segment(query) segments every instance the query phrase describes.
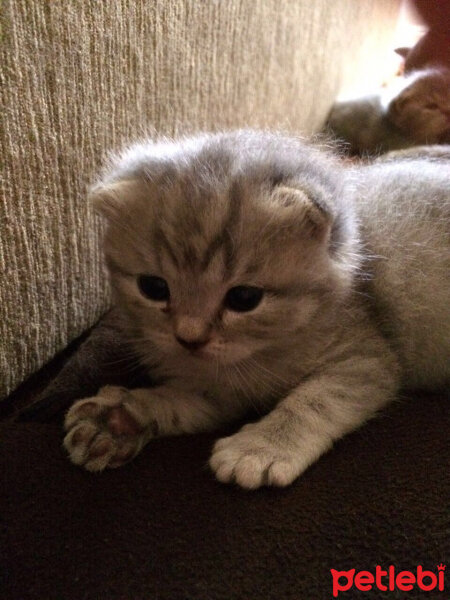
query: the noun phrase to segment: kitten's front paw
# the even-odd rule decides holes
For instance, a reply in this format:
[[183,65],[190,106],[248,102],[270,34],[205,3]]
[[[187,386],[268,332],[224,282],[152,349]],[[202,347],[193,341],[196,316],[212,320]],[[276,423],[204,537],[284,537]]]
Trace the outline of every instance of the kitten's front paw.
[[245,489],[255,489],[265,485],[271,485],[281,487],[287,486],[295,480],[304,468],[296,454],[276,445],[257,431],[257,426],[250,425],[232,436],[218,440],[215,445],[209,463],[218,480],[225,483],[235,482]]
[[71,460],[74,464],[83,465],[88,471],[100,471],[107,467],[118,467],[132,459],[141,449],[145,443],[144,428],[130,410],[127,400],[129,393],[126,389],[113,386],[106,386],[100,390],[97,396],[75,402],[69,410],[65,419],[64,428],[68,432],[64,439],[63,444],[69,454]]

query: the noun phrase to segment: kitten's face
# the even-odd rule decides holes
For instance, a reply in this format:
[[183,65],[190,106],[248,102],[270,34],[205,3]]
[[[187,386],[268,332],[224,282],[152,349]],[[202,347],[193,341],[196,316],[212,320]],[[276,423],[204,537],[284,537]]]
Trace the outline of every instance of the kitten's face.
[[445,143],[450,141],[450,76],[433,74],[418,79],[399,94],[389,107],[388,113],[391,120],[398,128],[411,137],[418,143]]
[[155,346],[164,358],[182,361],[201,361],[206,365],[228,365],[244,360],[263,350],[286,347],[290,340],[307,327],[334,285],[338,286],[327,249],[330,231],[330,218],[309,199],[307,191],[264,178],[228,177],[226,173],[201,175],[203,166],[197,164],[195,173],[189,170],[158,179],[133,178],[115,184],[107,191],[106,212],[110,218],[106,240],[106,255],[118,303],[126,315],[142,356],[151,362]]

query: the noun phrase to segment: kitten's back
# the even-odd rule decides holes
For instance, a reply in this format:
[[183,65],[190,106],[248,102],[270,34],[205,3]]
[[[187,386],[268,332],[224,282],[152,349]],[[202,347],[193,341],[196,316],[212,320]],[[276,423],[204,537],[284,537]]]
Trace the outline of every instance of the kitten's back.
[[450,380],[450,161],[417,158],[376,164],[359,169],[356,199],[357,210],[361,221],[362,235],[369,266],[373,276],[368,286],[369,294],[374,297],[376,318],[397,349],[405,374],[405,383],[412,387],[429,387],[444,384]]

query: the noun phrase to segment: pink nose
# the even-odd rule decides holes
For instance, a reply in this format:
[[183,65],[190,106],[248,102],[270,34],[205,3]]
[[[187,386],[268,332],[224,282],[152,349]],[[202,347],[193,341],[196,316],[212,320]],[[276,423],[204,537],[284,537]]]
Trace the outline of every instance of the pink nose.
[[176,316],[174,323],[174,335],[179,344],[192,352],[199,350],[210,341],[210,323],[201,317],[190,315],[182,314]]
[[195,351],[198,350],[203,347],[208,343],[209,339],[205,339],[187,340],[182,338],[178,336],[175,336],[180,345],[187,349],[191,351]]

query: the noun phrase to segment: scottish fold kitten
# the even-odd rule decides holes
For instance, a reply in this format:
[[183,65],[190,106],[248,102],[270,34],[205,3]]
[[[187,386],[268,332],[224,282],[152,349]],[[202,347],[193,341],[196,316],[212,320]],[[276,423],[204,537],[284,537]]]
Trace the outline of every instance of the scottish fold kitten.
[[[427,68],[444,66],[450,69],[450,28],[445,26],[445,22],[449,19],[450,13],[449,9],[444,7],[444,3],[441,3],[439,7],[447,11],[447,15],[442,14],[439,19],[441,27],[433,26],[426,32],[412,48],[408,47],[397,48],[395,52],[404,58],[404,72],[407,73],[417,70]],[[436,2],[436,7],[439,6]]]
[[348,169],[313,145],[281,134],[253,131],[236,131],[157,143],[147,142],[128,149],[113,162],[91,194],[107,222],[105,253],[117,306],[142,363],[146,365],[157,384],[152,388],[130,389],[106,386],[94,397],[77,401],[66,414],[64,444],[73,462],[93,472],[124,464],[155,437],[212,430],[253,410],[261,417],[215,444],[209,464],[219,480],[251,489],[264,485],[287,486],[344,435],[362,425],[394,398],[400,386],[432,388],[445,386],[450,377],[450,173],[444,162],[413,159]]
[[421,144],[429,144],[450,143],[450,70],[443,67],[412,72],[406,77],[399,78],[390,86],[378,94],[345,102],[339,102],[333,106],[327,121],[326,129],[336,137],[348,143],[350,154],[374,154]]

